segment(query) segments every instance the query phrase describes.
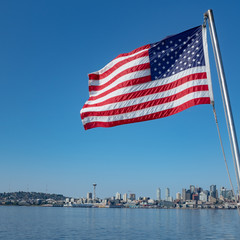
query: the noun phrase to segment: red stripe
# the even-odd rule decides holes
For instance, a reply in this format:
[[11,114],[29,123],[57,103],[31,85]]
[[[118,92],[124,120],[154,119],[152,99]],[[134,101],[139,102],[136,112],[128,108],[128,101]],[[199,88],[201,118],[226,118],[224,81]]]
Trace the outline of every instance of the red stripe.
[[101,90],[108,86],[119,78],[129,73],[135,72],[147,69],[151,68],[150,67],[150,63],[145,63],[143,64],[142,64],[126,69],[118,74],[110,80],[104,84],[103,84],[99,86],[89,86],[89,92],[92,91],[96,91]]
[[[148,95],[165,91],[175,88],[185,83],[193,80],[206,79],[207,77],[206,72],[202,72],[204,73],[198,73],[189,75],[179,79],[171,83],[170,83],[156,87],[151,88],[138,91],[124,94],[113,97],[106,100],[102,102],[94,104],[86,104],[82,107],[85,108],[90,107],[101,106],[112,103],[129,100],[131,99],[140,97]],[[99,97],[100,96],[89,97],[89,101],[98,99]],[[162,81],[160,80],[154,80],[157,81]]]
[[180,112],[186,109],[196,105],[203,104],[210,104],[210,98],[196,98],[198,99],[193,99],[177,107],[171,109],[165,110],[155,113],[144,116],[139,117],[135,118],[122,120],[111,122],[91,122],[84,125],[85,130],[98,127],[111,127],[119,125],[132,123],[146,121],[161,118],[169,116]]
[[144,51],[146,52],[142,52],[132,57],[130,57],[119,62],[114,65],[109,69],[103,73],[102,74],[98,74],[92,73],[87,76],[89,76],[89,80],[99,80],[104,78],[108,76],[113,72],[115,71],[120,67],[127,63],[139,58],[148,56],[149,55],[148,51]]
[[156,99],[146,102],[134,105],[121,108],[103,111],[101,111],[95,112],[97,111],[89,112],[84,112],[81,114],[81,118],[84,119],[85,117],[94,116],[110,116],[128,113],[131,112],[136,111],[155,106],[163,104],[174,101],[183,97],[191,93],[201,91],[208,91],[208,85],[201,85],[199,86],[194,86],[184,90],[171,96],[166,97],[158,99]]
[[132,54],[136,53],[145,49],[148,49],[152,46],[149,44],[142,46],[138,48],[137,48],[134,50],[128,53],[119,54],[115,59],[120,58],[118,57],[123,57],[128,56]]

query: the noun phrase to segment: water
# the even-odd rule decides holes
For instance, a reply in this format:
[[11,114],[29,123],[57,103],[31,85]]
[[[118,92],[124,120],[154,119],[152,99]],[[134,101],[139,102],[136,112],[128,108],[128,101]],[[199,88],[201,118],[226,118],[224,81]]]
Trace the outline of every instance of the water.
[[177,209],[118,209],[74,208],[55,208],[33,207],[11,207],[0,206],[0,240],[25,240],[29,239],[34,240],[54,239],[81,240],[96,239],[100,240],[117,239],[136,239],[140,240],[145,239],[182,239],[186,240],[198,239],[225,239],[229,240],[234,239],[239,239],[240,233],[240,217],[237,210],[221,210],[203,209],[199,210]]

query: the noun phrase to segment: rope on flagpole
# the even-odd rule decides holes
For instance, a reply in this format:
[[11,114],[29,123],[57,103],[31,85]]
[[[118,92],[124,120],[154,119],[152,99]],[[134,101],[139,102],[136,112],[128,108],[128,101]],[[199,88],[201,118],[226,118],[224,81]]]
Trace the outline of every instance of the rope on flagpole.
[[[234,188],[232,182],[231,177],[230,175],[228,166],[225,153],[223,145],[221,136],[219,127],[218,123],[217,114],[216,116],[216,111],[215,107],[214,102],[212,102],[213,110],[214,115],[217,128],[219,138],[222,151],[226,167],[228,176],[229,178],[230,183],[234,197],[236,203],[237,205],[237,198],[235,194]],[[234,163],[235,165],[235,162]]]

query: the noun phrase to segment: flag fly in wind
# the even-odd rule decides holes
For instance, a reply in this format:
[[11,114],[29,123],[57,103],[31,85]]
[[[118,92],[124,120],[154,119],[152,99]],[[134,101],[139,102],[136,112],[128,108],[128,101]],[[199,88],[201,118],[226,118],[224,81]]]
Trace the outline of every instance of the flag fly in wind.
[[81,117],[85,130],[97,127],[111,127],[119,125],[156,119],[169,116],[175,114],[195,105],[204,104],[210,104],[213,100],[206,34],[206,28],[201,25],[178,34],[170,36],[158,42],[140,47],[128,53],[121,54],[99,71],[89,74],[89,93],[90,97],[83,107],[80,112]]

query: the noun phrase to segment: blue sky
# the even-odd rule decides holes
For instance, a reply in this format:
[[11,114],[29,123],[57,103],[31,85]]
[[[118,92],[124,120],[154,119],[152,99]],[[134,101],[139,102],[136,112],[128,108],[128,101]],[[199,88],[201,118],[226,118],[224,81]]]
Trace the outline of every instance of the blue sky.
[[[85,131],[78,113],[88,98],[88,79],[87,74],[100,69],[119,54],[130,51],[142,45],[158,41],[168,35],[178,33],[192,27],[202,24],[204,11],[213,8],[228,85],[237,134],[239,137],[240,125],[239,96],[239,55],[240,51],[239,40],[240,34],[239,21],[240,1],[76,1],[25,1],[0,0],[0,107],[1,111],[0,124],[0,192],[24,190],[59,193],[69,196],[86,196],[87,192],[92,191],[92,183],[97,182],[97,196],[102,197],[112,196],[117,192],[126,193],[133,192],[140,196],[156,197],[156,189],[169,187],[172,195],[191,184],[208,189],[211,184],[230,187],[221,151],[211,105],[202,105],[194,107],[168,118],[110,128],[98,128]],[[208,37],[210,61],[214,93],[219,121],[232,177],[236,184],[216,70],[211,45]]]

